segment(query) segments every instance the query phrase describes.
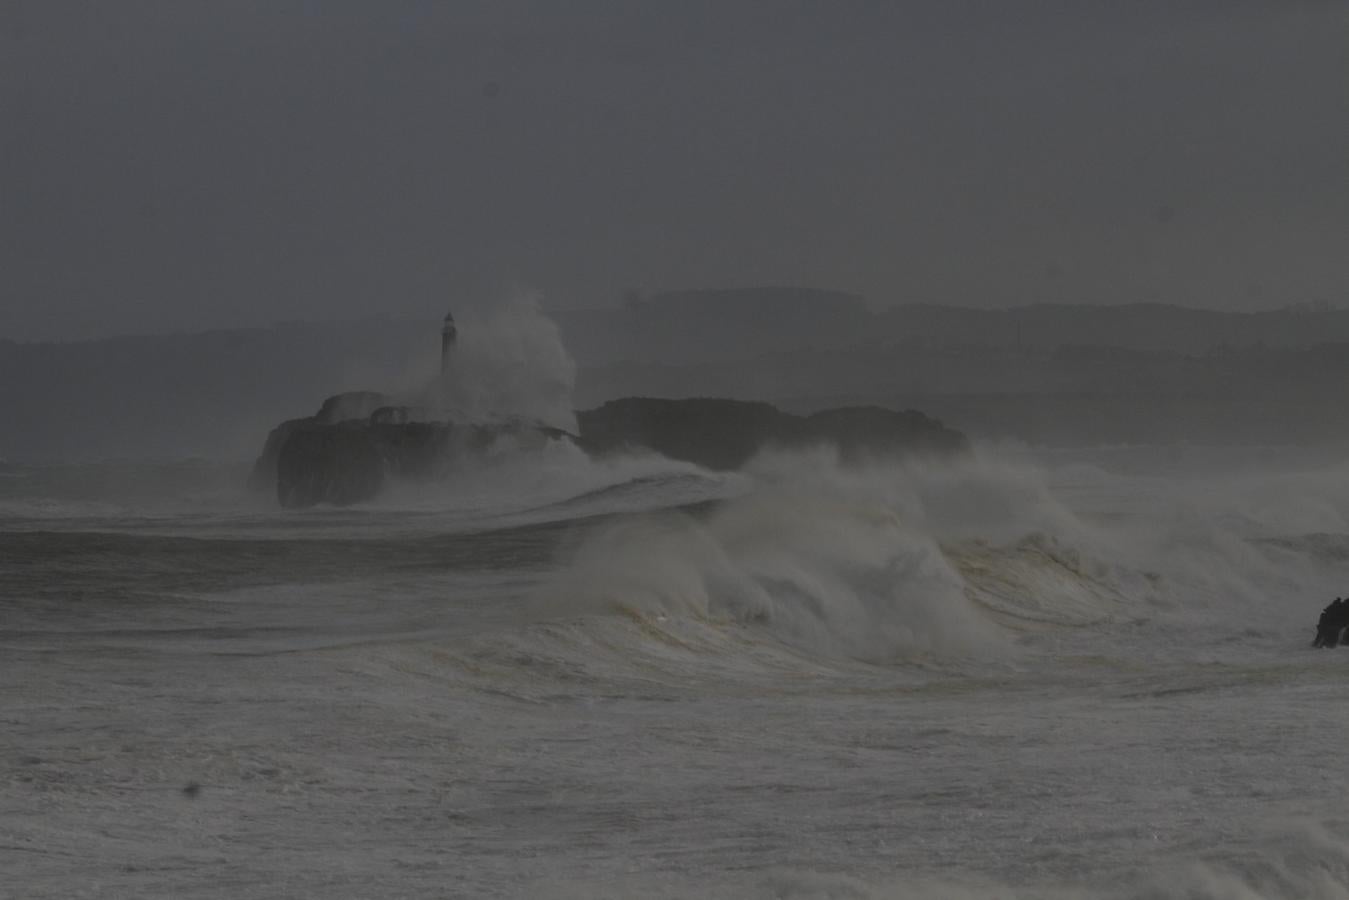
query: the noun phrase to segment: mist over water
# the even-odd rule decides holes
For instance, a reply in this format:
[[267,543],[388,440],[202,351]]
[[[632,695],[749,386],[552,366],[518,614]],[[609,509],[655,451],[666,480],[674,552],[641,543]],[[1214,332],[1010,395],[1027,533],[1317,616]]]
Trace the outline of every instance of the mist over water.
[[780,638],[822,655],[887,661],[928,652],[996,652],[994,631],[973,610],[960,581],[914,508],[920,503],[903,471],[846,471],[829,452],[809,456],[768,458],[748,471],[755,489],[705,515],[669,514],[621,522],[603,529],[583,545],[562,581],[545,590],[562,598],[605,605],[649,616],[690,616],[704,621],[761,625]]
[[[505,438],[433,483],[397,483],[369,504],[286,512],[243,490],[244,466],[203,462],[0,465],[0,679],[8,684],[14,752],[0,758],[0,855],[23,896],[69,896],[96,882],[136,896],[190,896],[767,897],[1343,898],[1349,895],[1349,831],[1334,763],[1349,734],[1333,711],[1347,681],[1339,653],[1307,648],[1316,614],[1349,576],[1349,471],[1336,448],[1129,446],[1055,450],[986,443],[968,457],[845,464],[834,450],[764,451],[739,473],[715,473],[645,452],[593,460],[566,439],[529,450]],[[575,368],[550,320],[529,301],[463,310],[459,342],[444,373],[413,369],[398,400],[462,422],[542,421],[570,430]]]
[[60,896],[95,878],[144,896],[269,896],[282,892],[436,894],[450,884],[466,896],[1029,897],[1342,897],[1349,882],[1334,760],[1349,728],[1329,714],[1346,681],[1338,653],[1307,649],[1316,612],[1342,586],[1349,560],[1344,469],[1330,454],[1146,448],[1048,453],[1004,446],[959,461],[845,466],[829,451],[765,454],[734,476],[645,455],[594,461],[561,442],[532,459],[505,450],[429,489],[403,484],[370,505],[292,513],[253,505],[210,466],[107,472],[81,467],[6,467],[0,506],[0,590],[9,627],[2,638],[17,752],[6,757],[0,824],[7,836],[6,868],[30,896]]

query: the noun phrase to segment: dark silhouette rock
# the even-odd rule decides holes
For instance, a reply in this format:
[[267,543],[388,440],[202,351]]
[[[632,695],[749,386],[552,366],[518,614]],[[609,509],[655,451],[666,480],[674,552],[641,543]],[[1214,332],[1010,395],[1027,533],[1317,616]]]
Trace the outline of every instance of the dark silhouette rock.
[[1335,648],[1342,640],[1342,636],[1346,628],[1349,628],[1349,601],[1336,597],[1333,602],[1326,607],[1319,616],[1316,635],[1313,642],[1313,647],[1324,648]]
[[783,412],[770,404],[711,398],[680,399],[624,398],[578,414],[581,447],[592,455],[641,448],[717,470],[737,469],[765,447],[797,448],[825,444],[837,447],[844,461],[854,462],[864,458],[909,455],[945,456],[969,451],[965,436],[916,411],[897,412],[873,406],[831,409],[803,417]]
[[327,398],[315,416],[289,420],[272,429],[249,477],[249,487],[259,491],[274,490],[282,507],[303,508],[319,504],[348,505],[375,498],[390,479],[428,480],[440,477],[468,454],[484,454],[499,440],[512,440],[524,448],[541,447],[547,440],[568,437],[563,431],[536,423],[512,421],[497,424],[465,425],[427,420],[427,411],[392,404],[387,396],[373,392],[351,392]]
[[769,404],[710,398],[675,400],[627,397],[578,414],[579,437],[532,421],[478,424],[426,421],[427,412],[390,404],[384,395],[362,392],[329,397],[316,416],[286,421],[271,432],[250,477],[250,485],[259,490],[275,490],[279,502],[286,508],[303,508],[322,503],[347,505],[375,498],[390,479],[429,480],[440,478],[471,456],[482,456],[503,439],[520,449],[540,449],[548,440],[573,439],[588,453],[598,455],[635,450],[648,450],[717,470],[737,469],[765,447],[836,446],[845,461],[902,455],[944,456],[968,451],[965,436],[916,411],[897,412],[876,407],[840,408],[804,417],[788,414]]
[[582,448],[592,455],[639,449],[652,450],[671,458],[693,462],[714,469],[735,469],[747,462],[769,438],[781,430],[785,415],[770,404],[707,398],[684,400],[641,398],[623,398],[577,414]]
[[458,425],[453,423],[409,421],[383,422],[372,419],[331,424],[308,423],[292,428],[280,443],[276,463],[276,488],[278,500],[286,508],[303,508],[322,503],[345,506],[375,498],[391,479],[428,481],[440,478],[468,457],[487,455],[496,443],[509,439],[517,449],[538,450],[549,440],[566,438],[565,432],[539,424],[519,422],[485,425]]
[[381,455],[373,435],[374,428],[358,423],[342,423],[330,425],[313,422],[291,429],[279,446],[276,464],[276,489],[279,502],[286,508],[302,508],[325,502],[337,505],[347,505],[374,498],[384,485],[385,475]]
[[332,425],[347,421],[357,421],[365,419],[381,408],[389,406],[391,402],[387,396],[375,392],[359,391],[334,395],[326,399],[314,416],[288,420],[280,424],[269,433],[260,456],[256,461],[248,481],[250,489],[261,491],[270,490],[277,485],[278,473],[278,464],[283,446],[294,433],[318,425]]

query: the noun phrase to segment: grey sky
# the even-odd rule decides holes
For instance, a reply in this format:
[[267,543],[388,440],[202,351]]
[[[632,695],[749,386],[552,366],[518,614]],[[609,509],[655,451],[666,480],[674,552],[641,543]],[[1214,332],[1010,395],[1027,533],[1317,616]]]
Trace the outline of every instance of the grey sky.
[[1349,304],[1349,2],[1086,2],[683,2],[253,2],[0,0],[0,337],[38,339],[216,327],[376,313],[432,316],[449,304],[528,288],[555,305],[610,305],[623,290],[795,283],[860,291],[874,303],[1170,302],[1241,310],[1318,299]]

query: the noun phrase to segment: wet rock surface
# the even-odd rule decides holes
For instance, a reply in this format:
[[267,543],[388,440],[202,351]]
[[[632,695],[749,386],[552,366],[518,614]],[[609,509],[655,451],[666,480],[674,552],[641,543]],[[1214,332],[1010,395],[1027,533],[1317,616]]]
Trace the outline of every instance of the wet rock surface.
[[919,412],[867,407],[834,408],[803,417],[786,413],[767,403],[710,398],[681,399],[623,398],[577,414],[580,434],[574,435],[541,423],[524,421],[484,424],[463,424],[431,420],[426,411],[396,405],[389,397],[371,392],[357,392],[329,397],[315,416],[290,420],[273,429],[253,469],[249,484],[257,490],[274,490],[281,506],[298,509],[319,504],[347,505],[375,498],[390,479],[430,480],[442,476],[467,457],[488,452],[497,441],[509,439],[522,449],[541,448],[548,440],[571,439],[592,456],[646,450],[715,470],[737,469],[766,447],[799,448],[818,445],[835,446],[844,460],[905,455],[941,456],[968,452],[966,437]]

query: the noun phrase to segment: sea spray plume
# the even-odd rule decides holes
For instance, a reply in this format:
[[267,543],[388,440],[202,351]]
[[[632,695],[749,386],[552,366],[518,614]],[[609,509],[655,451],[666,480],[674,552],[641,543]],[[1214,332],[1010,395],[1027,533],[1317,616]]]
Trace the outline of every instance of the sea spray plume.
[[[963,594],[1002,625],[1013,624],[1021,631],[1028,623],[1080,625],[1131,616],[1126,600],[1145,595],[1151,586],[1144,577],[1112,562],[1117,552],[1109,534],[1079,518],[1054,495],[1042,469],[992,458],[973,456],[946,460],[910,459],[845,466],[831,465],[826,455],[818,454],[809,467],[852,496],[863,497],[892,511],[911,531],[929,540],[958,579]],[[756,477],[768,483],[795,482],[803,459],[767,453],[751,467]]]
[[986,449],[975,458],[948,465],[906,464],[907,482],[915,493],[915,509],[981,603],[1018,616],[1063,624],[1156,620],[1159,639],[1196,647],[1212,646],[1212,634],[1197,640],[1194,629],[1211,628],[1211,610],[1224,609],[1233,631],[1255,629],[1266,635],[1306,627],[1305,619],[1290,615],[1288,604],[1304,603],[1311,615],[1342,588],[1341,534],[1349,507],[1344,465],[1286,474],[1265,471],[1192,473],[1181,481],[1081,465],[1048,470],[1003,459]]
[[1349,532],[1349,464],[1337,462],[1329,465],[1286,472],[1255,471],[1235,473],[1202,481],[1190,490],[1191,505],[1212,510],[1241,531],[1254,537],[1285,537],[1289,535]]
[[[880,660],[920,653],[988,654],[1003,644],[1004,635],[1150,619],[1189,600],[1194,584],[1189,551],[1179,555],[1117,523],[1085,520],[1061,501],[1046,472],[1031,465],[977,457],[943,461],[907,460],[844,466],[830,450],[763,454],[747,468],[751,491],[704,514],[649,517],[604,528],[581,543],[557,593],[586,609],[624,609],[644,614],[671,614],[764,626],[783,639],[825,654]],[[1227,575],[1228,559],[1219,558],[1212,567],[1222,586],[1253,571],[1249,565]],[[1221,535],[1207,540],[1216,552],[1226,539]]]
[[[1205,619],[1204,609],[1242,602],[1242,626],[1274,624],[1268,597],[1297,592],[1291,584],[1274,587],[1286,567],[1273,564],[1268,548],[1252,542],[1231,513],[1241,493],[1228,487],[1177,486],[1081,466],[1052,473],[1031,464],[1011,462],[986,453],[977,458],[950,465],[906,465],[904,484],[913,491],[914,511],[962,575],[972,597],[1019,628],[1029,624],[1078,626],[1119,622],[1159,621],[1159,639],[1194,641],[1186,626]],[[1125,513],[1116,504],[1105,518],[1090,516],[1091,496],[1129,496],[1138,513]],[[1074,496],[1073,509],[1062,498]]]
[[778,458],[773,477],[760,480],[752,491],[704,515],[667,514],[621,523],[600,531],[581,543],[567,572],[546,593],[579,610],[620,609],[643,615],[678,615],[765,628],[780,639],[819,655],[887,662],[929,654],[985,656],[1006,649],[997,632],[965,597],[962,581],[931,537],[915,529],[876,481],[882,469],[863,476],[847,471],[822,452]]
[[535,297],[522,297],[483,307],[469,306],[455,312],[460,336],[442,371],[429,378],[416,404],[434,412],[438,417],[466,423],[488,423],[520,419],[538,422],[575,433],[576,425],[572,404],[576,365],[564,347],[557,325],[542,312]]
[[[1158,592],[1172,624],[1199,627],[1221,609],[1233,631],[1270,636],[1284,634],[1290,640],[1310,640],[1317,612],[1343,589],[1346,548],[1342,527],[1349,505],[1344,466],[1288,474],[1257,471],[1189,476],[1181,485],[1158,490],[1135,478],[1132,493],[1146,497],[1151,505],[1149,518],[1122,521],[1114,528],[1120,559],[1137,568],[1145,567],[1161,574]],[[1122,479],[1116,475],[1114,491],[1119,492]]]

